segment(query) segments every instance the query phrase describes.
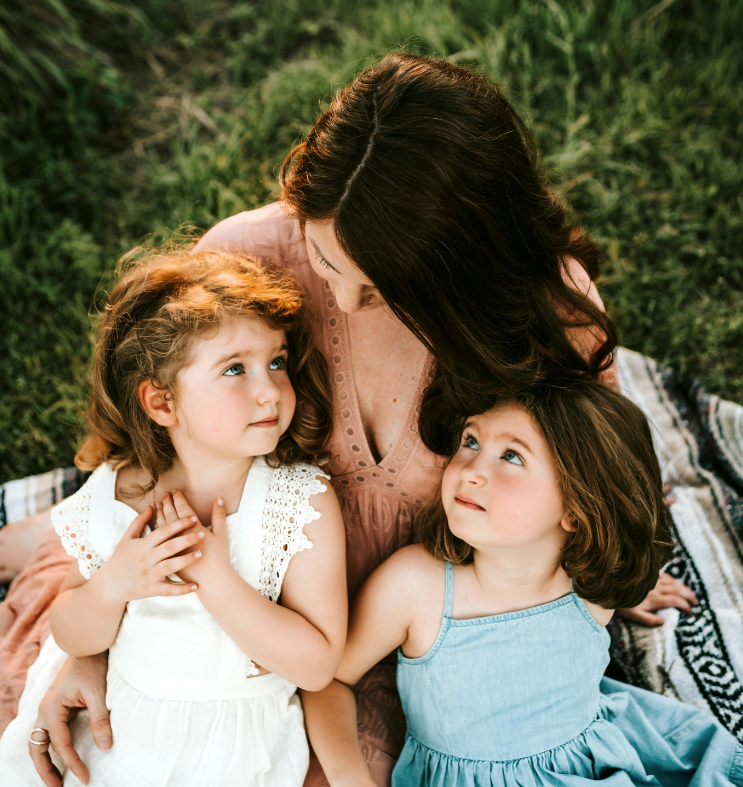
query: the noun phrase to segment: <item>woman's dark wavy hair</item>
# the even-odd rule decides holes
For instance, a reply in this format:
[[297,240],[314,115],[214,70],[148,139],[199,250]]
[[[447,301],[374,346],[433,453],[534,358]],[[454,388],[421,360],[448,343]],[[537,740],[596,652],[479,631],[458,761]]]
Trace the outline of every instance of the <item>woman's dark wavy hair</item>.
[[[447,398],[463,412],[479,411],[494,394],[519,390],[562,369],[594,377],[611,363],[618,338],[613,324],[597,306],[565,281],[563,260],[577,258],[593,280],[597,278],[599,254],[595,244],[567,221],[565,207],[554,197],[540,171],[537,152],[530,132],[496,85],[483,76],[442,60],[395,52],[363,72],[348,86],[339,92],[303,142],[290,153],[282,166],[282,200],[302,222],[332,220],[340,247],[377,288],[392,311],[433,353]],[[590,325],[603,340],[591,357],[585,357],[568,341],[565,326]]]
[[92,384],[87,412],[88,434],[75,460],[79,468],[91,471],[105,461],[118,468],[136,463],[149,474],[151,482],[140,491],[150,491],[176,457],[167,429],[150,420],[139,399],[138,390],[141,381],[152,380],[178,402],[177,373],[189,363],[194,339],[218,329],[222,324],[241,315],[259,318],[272,328],[285,330],[288,348],[288,373],[297,396],[296,410],[289,427],[267,460],[275,465],[303,461],[326,463],[330,457],[326,449],[332,429],[331,399],[326,362],[312,342],[310,320],[301,289],[290,277],[269,271],[248,255],[212,250],[193,253],[191,244],[153,251],[121,265],[118,278],[99,321],[92,374]]
[[[663,500],[661,476],[647,418],[635,404],[604,384],[584,377],[538,385],[514,396],[502,398],[497,404],[516,404],[528,412],[544,436],[554,462],[566,508],[577,530],[568,536],[561,564],[573,581],[574,588],[581,597],[609,609],[632,607],[642,602],[657,583],[660,570],[672,555],[670,517]],[[473,562],[474,548],[451,533],[440,496],[417,514],[415,524],[418,539],[434,557],[460,564]],[[439,399],[438,421],[429,427],[428,435],[440,452],[452,456],[458,450],[466,419],[447,409],[442,394],[431,393]]]

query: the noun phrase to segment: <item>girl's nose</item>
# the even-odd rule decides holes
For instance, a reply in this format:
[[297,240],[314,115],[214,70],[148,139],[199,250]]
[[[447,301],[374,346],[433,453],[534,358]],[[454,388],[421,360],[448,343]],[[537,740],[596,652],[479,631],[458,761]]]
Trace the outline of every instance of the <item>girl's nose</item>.
[[480,456],[476,456],[472,460],[461,467],[460,472],[460,476],[465,483],[475,486],[482,487],[487,483],[487,475],[480,459]]
[[255,393],[256,401],[259,405],[269,404],[277,402],[281,399],[281,389],[271,377],[269,374],[264,374],[259,381],[256,381]]

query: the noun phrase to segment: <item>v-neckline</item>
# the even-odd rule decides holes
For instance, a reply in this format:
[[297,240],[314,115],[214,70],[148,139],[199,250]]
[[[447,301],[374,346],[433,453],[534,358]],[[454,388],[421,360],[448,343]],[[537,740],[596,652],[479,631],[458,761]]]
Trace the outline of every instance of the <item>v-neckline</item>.
[[[402,488],[397,479],[406,469],[419,441],[417,420],[423,395],[433,376],[434,363],[432,355],[428,354],[422,368],[418,383],[409,402],[399,429],[388,452],[377,462],[370,448],[361,417],[350,354],[350,338],[346,314],[339,309],[327,281],[321,280],[321,299],[325,353],[329,368],[334,400],[339,403],[336,433],[347,449],[350,465],[342,475],[355,474],[355,479],[359,482],[376,479],[389,489]],[[406,497],[410,496],[405,492],[401,492]]]

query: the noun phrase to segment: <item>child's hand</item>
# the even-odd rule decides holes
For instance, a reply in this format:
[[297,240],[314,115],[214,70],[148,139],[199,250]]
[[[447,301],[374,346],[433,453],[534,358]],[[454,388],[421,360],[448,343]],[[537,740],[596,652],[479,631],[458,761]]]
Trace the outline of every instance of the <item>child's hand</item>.
[[196,517],[183,517],[174,520],[144,537],[140,536],[152,517],[153,507],[149,507],[135,519],[125,533],[110,558],[97,573],[105,572],[106,581],[100,584],[112,601],[123,603],[133,600],[158,596],[177,596],[194,592],[198,587],[194,584],[179,584],[168,581],[167,577],[182,570],[201,559],[201,551],[195,551],[195,546],[204,540],[202,533],[190,529],[194,527]]
[[193,521],[194,531],[203,534],[203,541],[199,542],[198,549],[204,554],[197,566],[192,562],[185,569],[178,570],[178,576],[186,582],[198,582],[202,584],[211,578],[232,570],[225,510],[223,500],[216,500],[212,508],[211,531],[200,524],[193,510],[180,490],[175,490],[164,496],[162,503],[157,509],[156,516],[157,528],[185,519]]

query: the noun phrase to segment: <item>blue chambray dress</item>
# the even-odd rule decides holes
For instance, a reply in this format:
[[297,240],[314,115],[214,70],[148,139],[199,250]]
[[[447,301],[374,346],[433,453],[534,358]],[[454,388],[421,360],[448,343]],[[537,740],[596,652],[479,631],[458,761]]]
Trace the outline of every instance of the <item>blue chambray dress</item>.
[[743,747],[709,714],[671,699],[602,677],[609,660],[607,630],[596,623],[583,602],[575,593],[527,610],[468,620],[451,619],[453,566],[447,562],[445,611],[439,636],[428,654],[413,660],[398,653],[397,682],[408,726],[405,745],[392,777],[393,787],[576,787],[599,779],[612,787],[661,784],[665,787],[703,787],[734,784],[743,787]]

